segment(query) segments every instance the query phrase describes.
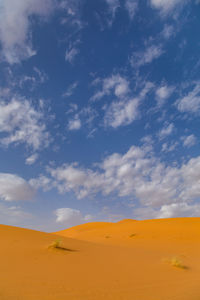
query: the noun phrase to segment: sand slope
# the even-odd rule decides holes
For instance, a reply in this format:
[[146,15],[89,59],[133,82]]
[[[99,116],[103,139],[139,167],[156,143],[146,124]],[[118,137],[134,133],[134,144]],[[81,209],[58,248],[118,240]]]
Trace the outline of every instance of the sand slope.
[[[0,238],[1,242],[0,251],[0,300],[34,300],[96,299],[153,300],[200,300],[200,218],[189,218],[187,219],[175,219],[140,221],[126,220],[116,223],[90,223],[82,225],[53,234],[44,233],[31,230],[1,225],[0,230]],[[62,240],[62,246],[69,250],[48,249],[49,245],[58,238],[58,234]],[[172,266],[171,261],[176,256],[178,261],[188,268],[179,268]]]

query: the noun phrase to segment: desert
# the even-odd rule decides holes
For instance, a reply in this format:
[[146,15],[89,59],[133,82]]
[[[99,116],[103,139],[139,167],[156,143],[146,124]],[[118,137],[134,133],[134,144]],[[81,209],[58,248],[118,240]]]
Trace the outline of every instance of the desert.
[[122,299],[127,300],[131,299],[144,300],[200,300],[199,280],[200,276],[200,218],[175,218],[168,219],[137,221],[129,219],[114,223],[105,222],[87,223],[54,233],[49,233],[9,226],[1,225],[0,230],[1,245],[0,250],[1,263],[0,282],[0,300],[54,300],[77,299]]

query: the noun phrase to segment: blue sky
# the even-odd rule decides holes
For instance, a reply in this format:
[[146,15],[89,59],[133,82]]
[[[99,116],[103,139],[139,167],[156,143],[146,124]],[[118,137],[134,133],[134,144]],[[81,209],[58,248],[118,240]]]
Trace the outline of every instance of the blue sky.
[[155,218],[200,216],[200,153],[199,149],[200,81],[200,44],[199,40],[200,24],[200,2],[187,0],[70,0],[0,0],[0,66],[1,70],[0,85],[0,223],[37,229],[51,231],[90,221],[117,221],[124,218],[147,219]]

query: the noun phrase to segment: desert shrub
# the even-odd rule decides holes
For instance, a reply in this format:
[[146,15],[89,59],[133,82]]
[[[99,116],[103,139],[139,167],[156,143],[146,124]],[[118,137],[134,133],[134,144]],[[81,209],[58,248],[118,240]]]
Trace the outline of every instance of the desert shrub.
[[62,240],[60,239],[56,239],[58,240],[53,241],[51,245],[48,247],[53,248],[61,248],[61,246]]
[[178,268],[184,269],[188,269],[189,268],[185,265],[183,263],[179,258],[175,257],[174,257],[170,260],[170,264],[175,267]]
[[130,234],[129,237],[131,238],[136,236],[136,234],[132,233],[134,234]]

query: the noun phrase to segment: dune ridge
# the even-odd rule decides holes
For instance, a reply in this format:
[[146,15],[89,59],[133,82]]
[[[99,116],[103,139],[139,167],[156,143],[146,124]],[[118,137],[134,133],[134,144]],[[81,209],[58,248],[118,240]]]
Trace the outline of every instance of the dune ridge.
[[[143,221],[125,220],[115,223],[103,222],[89,223],[80,225],[54,233],[47,233],[4,225],[0,225],[0,236],[1,240],[0,253],[1,260],[0,281],[0,300],[44,300],[87,299],[92,300],[109,299],[116,300],[120,299],[129,300],[200,300],[199,278],[200,272],[200,218],[178,218],[176,219],[149,220]],[[62,246],[59,250],[49,246],[59,238]]]

